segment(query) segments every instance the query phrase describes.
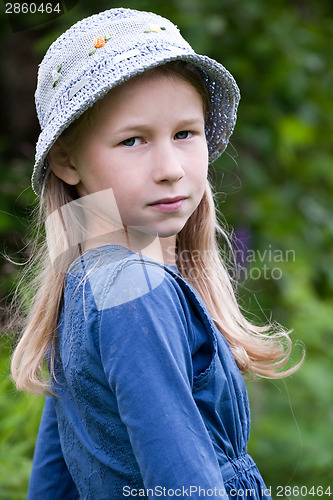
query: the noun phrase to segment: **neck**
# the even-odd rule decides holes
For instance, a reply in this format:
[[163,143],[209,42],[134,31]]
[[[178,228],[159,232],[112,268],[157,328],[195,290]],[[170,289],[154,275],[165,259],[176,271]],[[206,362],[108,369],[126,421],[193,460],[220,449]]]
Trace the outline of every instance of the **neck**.
[[110,232],[110,227],[109,231],[86,240],[83,249],[86,251],[104,245],[119,245],[129,249],[130,250],[135,253],[141,254],[166,265],[176,265],[176,236],[171,236],[166,238],[162,238],[131,228],[124,226],[124,229],[118,229]]
[[175,236],[171,236],[166,238],[159,238],[159,242],[161,246],[163,259],[163,263],[167,265],[171,265],[175,266],[176,264],[176,234]]

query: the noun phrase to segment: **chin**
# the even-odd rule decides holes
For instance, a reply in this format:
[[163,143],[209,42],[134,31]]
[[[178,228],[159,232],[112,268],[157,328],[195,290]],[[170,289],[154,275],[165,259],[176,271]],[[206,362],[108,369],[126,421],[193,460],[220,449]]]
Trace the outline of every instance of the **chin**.
[[176,227],[175,227],[168,229],[158,230],[157,233],[158,237],[162,238],[167,238],[175,236],[182,230],[185,225],[185,223],[183,224],[181,226],[181,224]]
[[137,230],[139,234],[144,234],[156,237],[163,239],[176,236],[184,227],[188,219],[182,218],[182,220],[169,219],[169,220],[162,223],[153,224],[137,225],[125,224],[129,231],[133,231]]

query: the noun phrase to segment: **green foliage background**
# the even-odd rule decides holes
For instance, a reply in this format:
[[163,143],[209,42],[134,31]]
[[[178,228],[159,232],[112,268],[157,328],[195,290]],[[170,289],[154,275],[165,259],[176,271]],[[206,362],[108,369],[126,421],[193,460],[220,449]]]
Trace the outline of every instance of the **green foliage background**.
[[[39,25],[37,17],[27,15],[22,21],[26,31],[13,31],[8,18],[1,10],[1,74],[7,85],[9,101],[3,115],[8,120],[0,135],[0,191],[0,249],[20,261],[26,257],[28,249],[22,249],[27,240],[28,221],[34,204],[34,195],[28,186],[33,160],[33,148],[37,133],[36,118],[32,116],[27,126],[29,139],[23,138],[9,109],[19,106],[20,117],[28,116],[32,106],[37,66],[49,44],[75,21],[106,8],[122,6],[154,11],[172,19],[195,49],[222,62],[236,78],[242,93],[237,125],[229,149],[216,163],[212,171],[220,211],[251,252],[246,253],[240,291],[242,305],[252,316],[261,320],[270,316],[295,332],[293,338],[305,344],[307,353],[304,365],[294,376],[282,381],[248,381],[252,412],[252,430],[250,449],[275,499],[278,485],[302,487],[302,498],[314,498],[310,486],[333,489],[333,410],[332,343],[333,237],[332,198],[333,182],[332,153],[333,121],[333,66],[332,61],[333,5],[330,0],[313,1],[309,0],[165,0],[89,1],[79,0],[74,7],[45,25]],[[34,444],[43,403],[42,399],[17,393],[9,379],[9,362],[12,339],[4,334],[1,339],[0,366],[0,500],[19,500],[25,498]],[[1,262],[0,298],[3,318],[5,314],[4,297],[11,294],[17,275],[17,268],[3,258]],[[11,58],[24,43],[30,70],[25,73],[25,96],[11,92],[23,68],[10,65]],[[286,491],[285,498],[300,498],[297,489]],[[300,351],[295,349],[294,360],[299,360]]]

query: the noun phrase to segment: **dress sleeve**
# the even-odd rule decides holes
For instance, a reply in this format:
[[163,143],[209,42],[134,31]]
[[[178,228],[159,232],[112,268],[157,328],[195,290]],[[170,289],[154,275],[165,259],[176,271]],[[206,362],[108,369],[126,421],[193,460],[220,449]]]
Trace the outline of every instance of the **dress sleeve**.
[[[224,484],[212,443],[192,394],[193,371],[191,353],[191,334],[184,296],[173,277],[162,275],[153,278],[159,285],[127,302],[123,300],[121,305],[105,308],[101,311],[100,336],[100,346],[103,365],[111,388],[117,399],[120,416],[127,428],[132,447],[142,475],[145,488],[186,489],[194,495],[202,488],[215,490],[216,495],[212,494],[212,498],[229,498],[223,495]],[[133,283],[137,291],[141,286],[135,281],[138,275],[136,267],[141,265],[137,263],[124,268],[118,279]],[[156,268],[156,273],[163,273],[162,269]],[[112,286],[120,286],[116,279]]]
[[61,448],[56,414],[52,397],[46,397],[45,404],[43,412],[35,449],[32,468],[29,485],[27,500],[36,500],[40,499],[57,500],[78,500],[79,496],[78,492],[64,460]]

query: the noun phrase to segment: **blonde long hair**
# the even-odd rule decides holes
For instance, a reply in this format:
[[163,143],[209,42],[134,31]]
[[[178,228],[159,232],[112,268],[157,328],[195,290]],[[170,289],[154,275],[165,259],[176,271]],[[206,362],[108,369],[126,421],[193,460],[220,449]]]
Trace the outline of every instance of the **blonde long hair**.
[[[176,245],[176,259],[181,276],[194,287],[204,302],[214,322],[229,344],[237,364],[243,373],[256,374],[263,377],[276,378],[287,376],[298,368],[301,362],[291,368],[283,371],[289,359],[292,346],[288,331],[277,325],[256,326],[246,319],[239,306],[232,280],[228,271],[228,267],[221,257],[216,236],[221,233],[229,245],[228,236],[217,220],[215,206],[211,187],[208,181],[206,189],[200,204],[177,236]],[[65,273],[51,262],[50,253],[52,246],[52,237],[61,232],[61,227],[48,226],[48,242],[45,237],[39,250],[35,254],[28,268],[39,270],[33,282],[29,281],[29,287],[33,287],[29,307],[30,311],[26,321],[26,326],[13,354],[11,367],[12,375],[18,389],[24,390],[38,394],[45,394],[49,392],[49,382],[45,362],[46,356],[51,352],[49,369],[52,377],[53,371],[58,321],[65,284]],[[66,184],[55,176],[50,168],[44,182],[38,221],[38,227],[42,228],[51,214],[70,204],[77,196],[74,188]],[[204,85],[196,71],[183,64],[170,63],[152,71],[160,71],[179,76],[190,82],[202,96],[205,108],[209,105]],[[66,130],[63,136],[69,147],[73,146],[84,131],[93,124],[98,103]],[[71,253],[66,258],[70,265],[79,255],[79,247],[71,247]],[[82,224],[76,224],[77,232],[84,231]],[[78,233],[75,241],[84,241]],[[183,258],[185,251],[187,258]]]

